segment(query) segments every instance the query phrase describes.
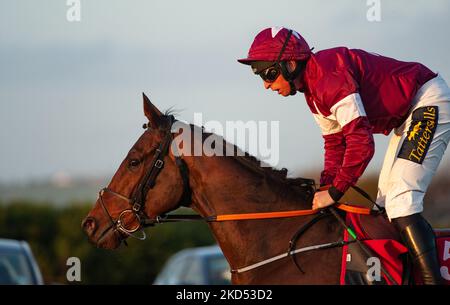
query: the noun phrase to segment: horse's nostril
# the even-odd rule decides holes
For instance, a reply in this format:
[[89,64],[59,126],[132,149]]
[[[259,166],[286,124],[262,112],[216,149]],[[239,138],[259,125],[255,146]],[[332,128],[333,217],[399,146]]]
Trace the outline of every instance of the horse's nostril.
[[82,228],[84,229],[86,233],[91,234],[95,231],[96,225],[95,219],[91,217],[87,217],[83,222],[82,224]]

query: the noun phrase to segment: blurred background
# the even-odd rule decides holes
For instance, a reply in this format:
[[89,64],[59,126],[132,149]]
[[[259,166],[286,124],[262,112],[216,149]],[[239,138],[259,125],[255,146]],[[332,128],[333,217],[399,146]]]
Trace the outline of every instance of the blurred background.
[[[193,112],[201,112],[205,121],[280,121],[280,161],[272,166],[288,168],[290,177],[300,176],[317,179],[322,166],[322,138],[302,95],[286,98],[264,89],[261,80],[253,75],[248,67],[238,64],[235,59],[245,56],[254,37],[262,28],[273,26],[285,26],[297,30],[316,51],[338,46],[363,49],[402,60],[421,62],[450,81],[449,41],[448,37],[450,2],[445,0],[422,2],[380,0],[380,21],[368,21],[367,14],[375,1],[355,0],[327,1],[208,1],[80,0],[80,21],[68,21],[67,14],[75,1],[41,0],[5,0],[0,3],[0,138],[1,147],[0,170],[0,238],[22,239],[29,242],[46,283],[66,283],[67,257],[78,256],[82,263],[82,284],[152,283],[168,258],[181,249],[215,244],[205,224],[169,224],[148,230],[151,238],[144,242],[130,241],[130,247],[111,252],[95,248],[87,242],[80,229],[80,222],[95,201],[98,189],[107,183],[130,148],[142,132],[141,126],[145,121],[142,109],[142,91],[161,109],[173,107],[179,111],[178,119],[193,122]],[[450,226],[450,154],[448,150],[425,199],[425,214],[435,227]],[[359,184],[375,197],[377,179],[389,138],[376,134],[376,154]],[[351,193],[344,199],[357,203],[365,204],[361,198]]]

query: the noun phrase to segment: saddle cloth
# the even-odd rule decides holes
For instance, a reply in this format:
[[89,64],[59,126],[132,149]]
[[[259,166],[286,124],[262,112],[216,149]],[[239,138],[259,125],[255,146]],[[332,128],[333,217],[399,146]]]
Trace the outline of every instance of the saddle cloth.
[[[340,285],[393,285],[392,279],[397,284],[404,284],[413,283],[420,284],[420,275],[410,268],[407,257],[408,250],[402,243],[399,235],[397,231],[384,215],[365,215],[346,212],[346,222],[349,227],[353,229],[359,239],[371,253],[370,255],[363,251],[357,243],[353,243],[343,246]],[[435,230],[438,255],[441,267],[441,274],[446,284],[450,286],[450,229]],[[354,239],[344,230],[344,240],[347,241]],[[391,276],[386,276],[384,270]]]

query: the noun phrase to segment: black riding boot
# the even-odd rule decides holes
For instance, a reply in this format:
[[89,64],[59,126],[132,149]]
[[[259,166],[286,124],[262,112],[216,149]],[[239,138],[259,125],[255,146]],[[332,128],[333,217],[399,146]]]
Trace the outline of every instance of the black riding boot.
[[423,284],[428,285],[436,285],[443,284],[442,278],[440,274],[440,267],[437,254],[434,231],[427,221],[423,218],[421,214],[414,214],[409,216],[392,219],[392,222],[400,233],[403,240],[409,251],[414,267],[420,270],[423,280]]

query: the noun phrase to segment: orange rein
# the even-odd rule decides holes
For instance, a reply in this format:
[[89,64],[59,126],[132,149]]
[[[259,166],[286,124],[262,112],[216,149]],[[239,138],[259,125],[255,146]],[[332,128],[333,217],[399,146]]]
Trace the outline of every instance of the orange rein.
[[[220,222],[220,221],[241,220],[252,220],[261,219],[282,218],[311,215],[316,214],[321,210],[318,209],[311,209],[307,210],[299,210],[276,212],[248,213],[240,214],[227,214],[215,216],[210,220]],[[367,215],[371,214],[371,209],[367,208],[350,205],[341,203],[338,203],[334,206],[337,208],[344,211],[353,213]]]

